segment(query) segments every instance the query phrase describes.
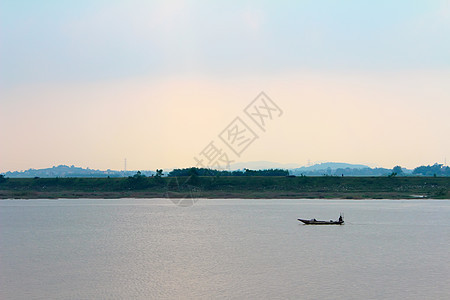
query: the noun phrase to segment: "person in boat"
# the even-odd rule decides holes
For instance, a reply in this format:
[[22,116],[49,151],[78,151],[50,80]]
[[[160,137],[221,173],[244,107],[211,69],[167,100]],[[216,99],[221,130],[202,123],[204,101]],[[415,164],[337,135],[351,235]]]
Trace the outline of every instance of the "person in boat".
[[339,220],[339,222],[342,222],[343,220],[342,215],[340,215]]

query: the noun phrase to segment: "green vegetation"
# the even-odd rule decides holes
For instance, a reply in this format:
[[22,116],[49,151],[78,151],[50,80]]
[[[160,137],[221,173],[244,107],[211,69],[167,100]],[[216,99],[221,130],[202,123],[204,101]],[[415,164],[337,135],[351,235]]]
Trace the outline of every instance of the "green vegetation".
[[194,175],[201,176],[289,176],[289,170],[279,169],[274,169],[256,170],[244,169],[243,171],[239,170],[233,171],[219,170],[203,168],[198,168],[192,167],[194,168],[175,169],[168,174],[169,177],[186,176],[190,176]]
[[126,178],[1,178],[0,183],[0,198],[112,198],[133,197],[142,198],[185,197],[189,195],[207,198],[335,198],[358,199],[370,198],[379,199],[425,198],[450,199],[450,177],[347,177],[325,176],[321,177],[253,176],[200,176],[194,172],[190,176],[174,177],[163,177],[159,176],[149,177],[139,174]]
[[430,166],[431,165],[425,166],[421,166],[414,169],[413,173],[414,175],[435,176],[450,176],[450,167],[446,166],[443,166],[443,164],[439,164],[435,163],[434,165]]

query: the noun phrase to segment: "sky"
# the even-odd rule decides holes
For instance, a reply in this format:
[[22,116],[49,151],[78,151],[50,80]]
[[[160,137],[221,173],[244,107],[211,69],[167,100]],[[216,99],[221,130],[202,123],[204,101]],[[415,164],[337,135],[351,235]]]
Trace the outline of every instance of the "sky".
[[[344,162],[391,168],[397,165],[410,168],[450,160],[450,1],[350,1],[142,1],[85,0],[75,1],[0,1],[0,172],[44,168],[62,164],[101,169],[123,170],[126,157],[128,170],[199,166],[225,155],[228,162],[267,161],[304,165],[308,162]],[[260,114],[245,113],[256,106]],[[243,151],[232,149],[242,142]],[[265,93],[265,102],[256,96]],[[265,122],[262,129],[258,124],[258,120]]]

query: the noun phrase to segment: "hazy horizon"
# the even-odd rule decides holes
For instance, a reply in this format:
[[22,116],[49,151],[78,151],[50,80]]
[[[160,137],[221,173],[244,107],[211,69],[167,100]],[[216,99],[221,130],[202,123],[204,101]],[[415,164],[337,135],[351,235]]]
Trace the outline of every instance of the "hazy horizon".
[[[450,1],[344,2],[322,1],[269,2],[243,1],[205,3],[200,1],[135,1],[88,1],[66,2],[1,1],[0,7],[0,172],[44,168],[62,164],[99,169],[123,169],[125,157],[128,170],[189,167],[196,164],[195,158],[213,141],[234,162],[271,161],[283,164],[332,161],[391,168],[397,165],[411,169],[418,166],[441,163],[450,158],[450,39]],[[237,116],[258,136],[254,141],[237,155],[219,137]],[[262,129],[245,114],[244,110],[263,91],[280,108]]]
[[[218,170],[234,171],[247,169],[254,170],[279,169],[291,170],[302,169],[307,169],[314,168],[318,170],[325,170],[317,168],[320,167],[329,168],[329,165],[337,165],[330,168],[334,170],[341,168],[352,168],[359,169],[365,167],[373,169],[381,168],[382,169],[393,169],[393,167],[379,166],[371,164],[361,163],[363,164],[354,164],[343,162],[335,162],[325,161],[309,162],[309,164],[302,165],[293,163],[281,163],[266,161],[249,161],[247,162],[242,162],[231,164],[229,168],[226,169],[222,168],[215,168]],[[148,172],[156,172],[157,168],[153,169],[145,169],[141,168],[131,169],[127,168],[125,171],[124,165],[122,169],[113,169],[109,168],[105,169],[92,168],[88,166],[84,167],[75,165],[63,164],[58,165],[43,167],[38,169],[32,168],[17,170],[0,170],[0,175],[9,172],[26,172],[30,170],[34,170],[36,171],[56,168],[64,166],[70,168],[80,168],[84,170],[100,171],[125,172],[135,172],[139,171]],[[175,169],[181,169],[195,167],[194,165],[186,167],[161,167],[165,172],[174,170]],[[419,167],[428,165],[421,165],[411,168],[402,167],[402,169],[411,171],[418,167]],[[429,167],[439,162],[428,164]],[[442,165],[447,166],[444,162]]]

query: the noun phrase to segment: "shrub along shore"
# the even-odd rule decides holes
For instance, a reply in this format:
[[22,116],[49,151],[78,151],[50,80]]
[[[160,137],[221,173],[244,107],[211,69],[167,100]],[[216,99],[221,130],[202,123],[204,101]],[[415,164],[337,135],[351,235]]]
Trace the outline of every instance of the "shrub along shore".
[[134,176],[125,178],[3,178],[0,182],[0,199],[44,199],[67,198],[182,198],[186,197],[207,198],[309,198],[376,199],[406,199],[417,198],[450,199],[450,177],[337,177],[325,176],[321,177],[257,176],[234,177],[230,176],[202,176],[156,177]]

